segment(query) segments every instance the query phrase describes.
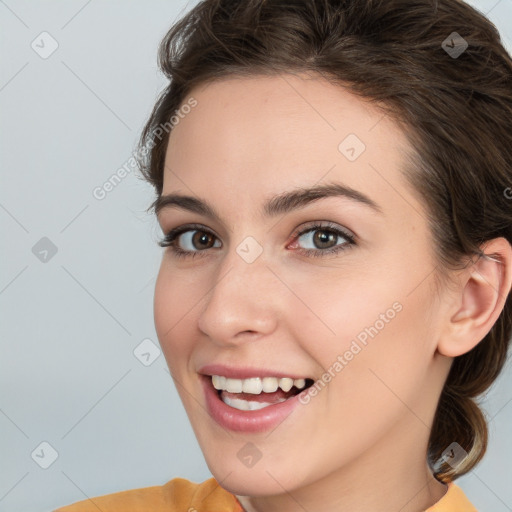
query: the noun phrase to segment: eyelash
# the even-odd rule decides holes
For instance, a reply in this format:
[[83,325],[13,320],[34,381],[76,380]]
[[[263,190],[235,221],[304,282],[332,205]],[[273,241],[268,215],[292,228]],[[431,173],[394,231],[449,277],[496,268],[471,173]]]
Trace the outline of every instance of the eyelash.
[[[322,257],[335,254],[339,252],[347,249],[356,244],[355,237],[337,227],[335,224],[326,221],[323,223],[314,223],[301,231],[294,233],[294,242],[303,235],[310,232],[319,230],[345,238],[347,242],[335,246],[324,250],[320,249],[296,249],[298,252],[307,256]],[[180,248],[176,245],[177,238],[182,234],[191,231],[198,231],[217,238],[215,234],[200,224],[191,224],[178,227],[171,230],[157,242],[160,247],[169,247],[175,256],[181,258],[192,258],[204,255],[199,253],[206,253],[206,250],[187,251]]]

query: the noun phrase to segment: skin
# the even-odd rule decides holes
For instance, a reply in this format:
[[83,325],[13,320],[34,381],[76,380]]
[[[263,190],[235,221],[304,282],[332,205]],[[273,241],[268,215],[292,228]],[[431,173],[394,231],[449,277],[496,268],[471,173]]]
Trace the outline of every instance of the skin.
[[[309,510],[338,511],[421,512],[441,499],[448,487],[434,479],[426,461],[428,439],[438,399],[454,357],[468,351],[484,337],[498,317],[511,286],[510,245],[503,239],[492,240],[486,248],[501,258],[501,264],[484,258],[436,286],[433,271],[436,263],[424,205],[399,172],[405,150],[411,147],[395,123],[375,107],[315,75],[289,74],[224,79],[199,86],[189,93],[199,102],[172,130],[166,155],[163,194],[180,193],[205,200],[220,214],[221,222],[173,206],[160,211],[158,219],[163,232],[188,223],[199,223],[214,234],[209,250],[181,239],[180,248],[201,253],[194,258],[177,258],[168,247],[163,255],[154,296],[155,323],[162,350],[212,475],[250,511],[280,512]],[[251,434],[226,431],[208,416],[197,370],[207,363],[269,368],[319,379],[365,328],[371,326],[397,302],[403,307],[308,404],[299,406],[272,432]],[[364,193],[379,205],[382,214],[346,197],[327,197],[276,217],[266,218],[259,212],[268,198],[294,189],[333,182],[342,183]],[[313,221],[329,221],[355,235],[357,244],[348,247],[346,238],[336,236],[329,245],[345,245],[344,251],[320,257],[300,253],[298,249],[324,251],[306,235],[294,236]],[[348,134],[356,134],[367,149],[352,163],[337,148]],[[250,265],[235,250],[250,235],[264,250]],[[236,455],[248,441],[260,451],[262,459],[248,469]]]

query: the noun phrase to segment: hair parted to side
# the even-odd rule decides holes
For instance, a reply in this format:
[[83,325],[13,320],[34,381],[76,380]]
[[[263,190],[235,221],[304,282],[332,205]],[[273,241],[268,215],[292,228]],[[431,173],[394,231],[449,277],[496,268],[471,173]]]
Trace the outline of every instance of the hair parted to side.
[[[143,130],[139,143],[139,166],[143,176],[154,186],[157,197],[162,193],[164,162],[169,134],[156,130],[170,121],[194,86],[215,80],[235,76],[275,75],[281,73],[312,72],[342,86],[379,107],[401,126],[415,152],[404,156],[408,163],[404,173],[413,190],[425,203],[438,261],[437,269],[441,277],[447,269],[467,264],[468,257],[482,257],[481,245],[496,237],[505,237],[512,245],[512,200],[505,192],[512,183],[512,59],[503,46],[497,29],[485,16],[460,0],[203,0],[171,27],[161,43],[158,58],[159,66],[170,82],[160,95]],[[512,302],[509,294],[499,319],[480,343],[468,353],[455,358],[440,398],[429,440],[428,461],[437,479],[446,483],[470,471],[485,455],[488,437],[487,423],[476,399],[489,388],[505,365],[512,326]],[[455,440],[469,454],[455,470],[441,458],[443,451]],[[440,45],[455,31],[467,41],[468,47],[461,56],[453,59]]]

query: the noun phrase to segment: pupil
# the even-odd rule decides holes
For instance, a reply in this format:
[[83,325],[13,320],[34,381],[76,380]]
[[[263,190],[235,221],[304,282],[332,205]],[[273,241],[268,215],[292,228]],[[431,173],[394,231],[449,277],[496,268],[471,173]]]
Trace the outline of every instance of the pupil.
[[208,239],[211,236],[205,233],[197,232],[196,233],[193,238],[193,242],[195,246],[196,244],[205,246],[205,244],[208,244]]
[[336,233],[330,233],[326,231],[317,231],[317,233],[314,237],[315,246],[316,245],[321,247],[319,248],[325,247],[321,244],[328,244],[329,241],[333,241],[333,237],[335,242]]

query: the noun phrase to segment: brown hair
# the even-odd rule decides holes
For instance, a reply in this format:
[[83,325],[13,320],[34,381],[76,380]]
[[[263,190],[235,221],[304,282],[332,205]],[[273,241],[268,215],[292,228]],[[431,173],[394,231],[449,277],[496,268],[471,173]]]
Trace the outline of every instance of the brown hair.
[[[164,161],[170,131],[161,129],[178,110],[191,89],[199,84],[232,75],[250,75],[295,72],[315,72],[383,108],[403,129],[414,151],[408,158],[409,169],[403,172],[415,191],[425,201],[430,228],[435,242],[439,276],[475,255],[482,256],[481,244],[496,237],[505,237],[512,245],[512,202],[505,192],[512,182],[512,59],[504,48],[496,28],[483,14],[459,0],[203,0],[173,25],[161,42],[158,58],[159,66],[170,81],[159,97],[143,130],[139,143],[139,166],[144,178],[153,185],[158,196],[162,193]],[[440,398],[429,440],[428,461],[437,479],[447,483],[470,471],[485,454],[488,436],[486,420],[476,400],[495,380],[505,364],[512,325],[512,303],[509,295],[498,320],[480,343],[467,353],[455,358]],[[469,454],[458,467],[452,468],[442,457],[443,451],[455,440]],[[459,57],[449,54],[456,30],[469,45]]]

